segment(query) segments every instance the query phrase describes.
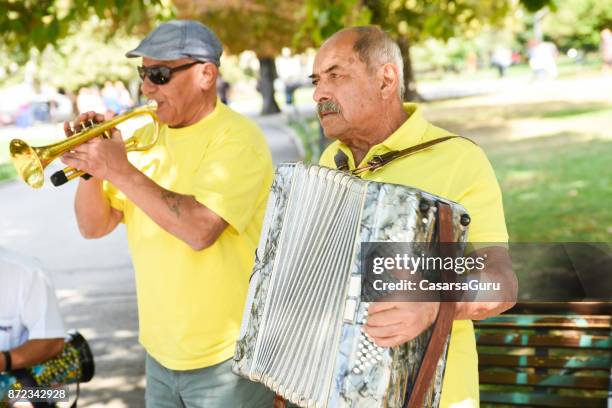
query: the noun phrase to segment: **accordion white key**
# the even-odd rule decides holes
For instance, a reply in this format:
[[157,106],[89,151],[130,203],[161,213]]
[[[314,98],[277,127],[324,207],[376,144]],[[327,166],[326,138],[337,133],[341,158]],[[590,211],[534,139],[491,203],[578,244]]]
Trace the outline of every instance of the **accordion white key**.
[[[410,187],[363,180],[333,169],[296,163],[280,165],[277,169],[269,200],[249,290],[240,336],[235,353],[233,369],[236,374],[261,383],[300,407],[361,407],[366,408],[403,407],[414,381],[431,335],[431,328],[403,346],[383,349],[370,342],[360,329],[367,315],[368,303],[361,301],[361,242],[431,242],[436,222],[436,203],[443,202],[450,205],[452,212],[452,234],[455,242],[465,241],[467,231],[464,208],[458,204]],[[447,338],[444,351],[435,368],[435,373],[423,400],[425,406],[438,407],[446,358]]]

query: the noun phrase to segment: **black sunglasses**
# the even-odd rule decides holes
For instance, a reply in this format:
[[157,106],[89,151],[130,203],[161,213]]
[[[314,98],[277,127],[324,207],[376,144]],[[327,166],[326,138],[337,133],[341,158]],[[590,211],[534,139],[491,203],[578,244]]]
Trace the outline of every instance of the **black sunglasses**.
[[197,61],[185,64],[175,67],[171,68],[166,66],[160,65],[152,66],[148,67],[140,66],[138,68],[138,73],[143,82],[146,76],[151,82],[157,85],[163,85],[168,83],[171,79],[173,73],[188,69],[189,68],[194,65],[204,63],[204,61]]

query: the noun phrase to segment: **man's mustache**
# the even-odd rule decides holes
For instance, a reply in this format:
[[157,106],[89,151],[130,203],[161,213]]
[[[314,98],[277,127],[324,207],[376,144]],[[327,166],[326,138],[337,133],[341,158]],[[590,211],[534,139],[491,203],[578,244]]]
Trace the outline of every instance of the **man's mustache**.
[[317,106],[317,113],[319,117],[320,118],[323,112],[328,112],[341,113],[342,111],[341,106],[333,101],[329,100],[331,101],[326,101],[322,103],[318,103]]

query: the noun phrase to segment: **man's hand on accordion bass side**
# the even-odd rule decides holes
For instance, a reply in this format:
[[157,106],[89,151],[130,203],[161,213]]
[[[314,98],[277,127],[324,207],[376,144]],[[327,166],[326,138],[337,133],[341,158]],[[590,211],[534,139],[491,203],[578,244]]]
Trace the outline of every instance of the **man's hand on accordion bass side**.
[[413,339],[433,324],[437,316],[439,308],[439,302],[376,302],[369,305],[367,322],[364,327],[365,331],[379,347],[391,347],[403,344]]

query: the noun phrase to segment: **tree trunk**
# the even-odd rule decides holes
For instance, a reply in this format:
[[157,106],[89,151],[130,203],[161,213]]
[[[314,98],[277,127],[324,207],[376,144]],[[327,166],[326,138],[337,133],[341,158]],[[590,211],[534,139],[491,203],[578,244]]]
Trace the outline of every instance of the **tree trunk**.
[[263,106],[261,114],[264,115],[279,113],[280,109],[275,99],[274,92],[274,81],[277,77],[277,73],[274,58],[270,57],[258,57],[260,68],[260,77],[258,82],[257,89],[261,94],[263,98]]
[[404,79],[404,101],[423,101],[424,99],[418,92],[416,88],[416,84],[410,53],[410,42],[408,38],[404,36],[400,36],[397,40],[401,53],[404,65],[403,69]]

